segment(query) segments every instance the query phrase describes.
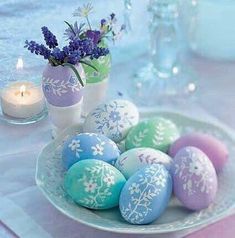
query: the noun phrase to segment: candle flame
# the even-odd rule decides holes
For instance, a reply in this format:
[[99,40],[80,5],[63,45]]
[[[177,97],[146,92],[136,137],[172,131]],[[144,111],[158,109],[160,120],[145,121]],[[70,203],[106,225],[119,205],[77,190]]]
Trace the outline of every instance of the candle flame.
[[19,58],[18,58],[16,66],[16,69],[23,69],[24,65],[23,59],[21,57]]
[[24,85],[23,84],[20,88],[20,93],[22,97],[23,97],[26,90],[26,86]]

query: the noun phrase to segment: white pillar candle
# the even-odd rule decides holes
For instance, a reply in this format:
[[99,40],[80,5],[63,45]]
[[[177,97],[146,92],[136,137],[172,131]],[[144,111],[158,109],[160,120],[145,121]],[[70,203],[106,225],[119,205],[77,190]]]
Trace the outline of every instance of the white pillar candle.
[[43,94],[40,86],[37,86],[30,82],[18,82],[14,83],[2,90],[1,97],[1,103],[2,111],[5,115],[10,116],[16,118],[29,118],[35,116],[41,112],[43,111],[45,104]]

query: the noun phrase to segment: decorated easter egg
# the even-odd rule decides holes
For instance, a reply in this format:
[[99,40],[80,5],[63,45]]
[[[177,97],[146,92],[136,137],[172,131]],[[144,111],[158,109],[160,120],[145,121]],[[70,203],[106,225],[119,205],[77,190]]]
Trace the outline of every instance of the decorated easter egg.
[[88,64],[89,63],[97,69],[98,70],[96,70],[91,67],[87,65],[83,65],[84,70],[86,75],[87,81],[85,82],[89,84],[91,83],[95,83],[100,82],[108,78],[110,72],[111,64],[111,57],[109,53],[108,55],[100,57],[99,59],[88,60]]
[[127,136],[126,141],[126,149],[136,148],[141,147],[149,147],[166,152],[168,151],[169,147],[179,136],[179,132],[175,124],[171,121],[165,118],[161,117],[156,117],[158,118],[154,118],[140,122],[140,123],[131,129]]
[[90,112],[85,121],[83,129],[87,132],[92,132],[104,135],[116,142],[119,142],[126,137],[127,134],[131,127],[136,125],[139,120],[139,113],[137,107],[132,103],[126,100],[114,100],[109,102],[102,104]]
[[102,160],[109,163],[114,164],[117,158],[120,154],[119,155],[119,150],[117,146],[113,141],[106,137],[102,135],[98,135],[93,133],[82,133],[69,138],[64,144],[62,154],[62,158],[64,166],[66,169],[70,168],[73,164],[81,160],[88,159],[93,159]]
[[109,164],[103,161],[92,159],[83,160],[76,163],[68,170],[65,176],[64,183],[64,187],[69,196],[78,204],[85,207],[92,209],[106,209],[114,207],[118,205],[120,193],[126,181],[124,177],[116,168]]
[[[83,88],[73,70],[69,67],[60,65],[55,67],[48,64],[43,72],[42,87],[44,95],[46,99],[49,104],[58,107],[66,107],[74,105],[82,101],[83,95]],[[82,81],[85,82],[86,80],[85,73],[81,64],[77,65],[74,66],[78,72],[80,76]]]
[[160,164],[155,164],[144,168],[138,171],[131,177],[127,181],[121,193],[119,203],[120,211],[123,218],[130,223],[135,224],[147,224],[152,222],[158,218],[163,212],[167,206],[172,193],[172,180],[170,174],[164,166]]
[[133,175],[136,172],[144,167],[149,166],[155,164],[163,164],[169,170],[171,165],[172,159],[166,154],[158,150],[157,150],[150,148],[135,148],[125,152],[119,156],[115,164],[115,166],[125,177],[127,179]]
[[182,203],[186,207],[192,210],[200,210],[208,207],[214,200],[216,195],[217,189],[217,178],[215,170],[211,162],[205,153],[195,147],[185,147],[180,150],[176,155],[174,159],[171,172],[173,177],[174,187],[174,192],[176,196]]
[[[83,64],[83,66],[86,76],[86,82],[87,84],[96,83],[100,82],[108,78],[110,72],[111,66],[111,54],[107,54],[109,55],[99,57],[98,59],[87,59],[86,61],[94,67],[91,67],[88,65]],[[106,48],[108,48],[107,44],[106,44],[103,42],[102,41],[99,45],[99,47]]]
[[191,146],[197,147],[205,153],[211,161],[215,168],[217,172],[221,171],[228,159],[228,151],[225,145],[220,141],[214,137],[211,136],[206,134],[200,133],[190,133],[192,134],[185,135],[181,137],[172,144],[169,150],[169,152],[170,156],[174,157],[179,150],[184,147]]

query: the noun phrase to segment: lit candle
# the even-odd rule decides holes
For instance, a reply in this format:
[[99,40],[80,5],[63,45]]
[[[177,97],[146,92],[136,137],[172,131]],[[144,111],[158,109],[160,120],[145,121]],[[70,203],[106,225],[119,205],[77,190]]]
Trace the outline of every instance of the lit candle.
[[4,89],[3,90],[1,96],[1,102],[2,110],[4,114],[15,118],[29,118],[35,116],[44,110],[44,100],[42,92],[40,87],[38,87],[32,83],[30,82],[18,82],[12,84],[8,87]]

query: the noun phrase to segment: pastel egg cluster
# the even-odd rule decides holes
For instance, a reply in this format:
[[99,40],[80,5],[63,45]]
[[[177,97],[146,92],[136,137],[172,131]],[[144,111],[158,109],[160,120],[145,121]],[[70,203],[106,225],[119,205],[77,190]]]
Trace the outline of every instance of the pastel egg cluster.
[[139,122],[139,114],[135,105],[128,101],[122,100],[113,100],[99,106],[91,112],[85,120],[82,133],[70,138],[65,142],[62,155],[64,167],[67,171],[64,180],[64,187],[69,196],[79,205],[92,209],[106,209],[118,206],[123,219],[132,224],[148,224],[159,218],[167,207],[173,192],[183,206],[191,210],[200,210],[206,208],[215,200],[218,184],[216,171],[221,172],[227,160],[228,152],[225,146],[218,140],[208,135],[196,133],[181,136],[176,124],[167,118],[157,117]]

